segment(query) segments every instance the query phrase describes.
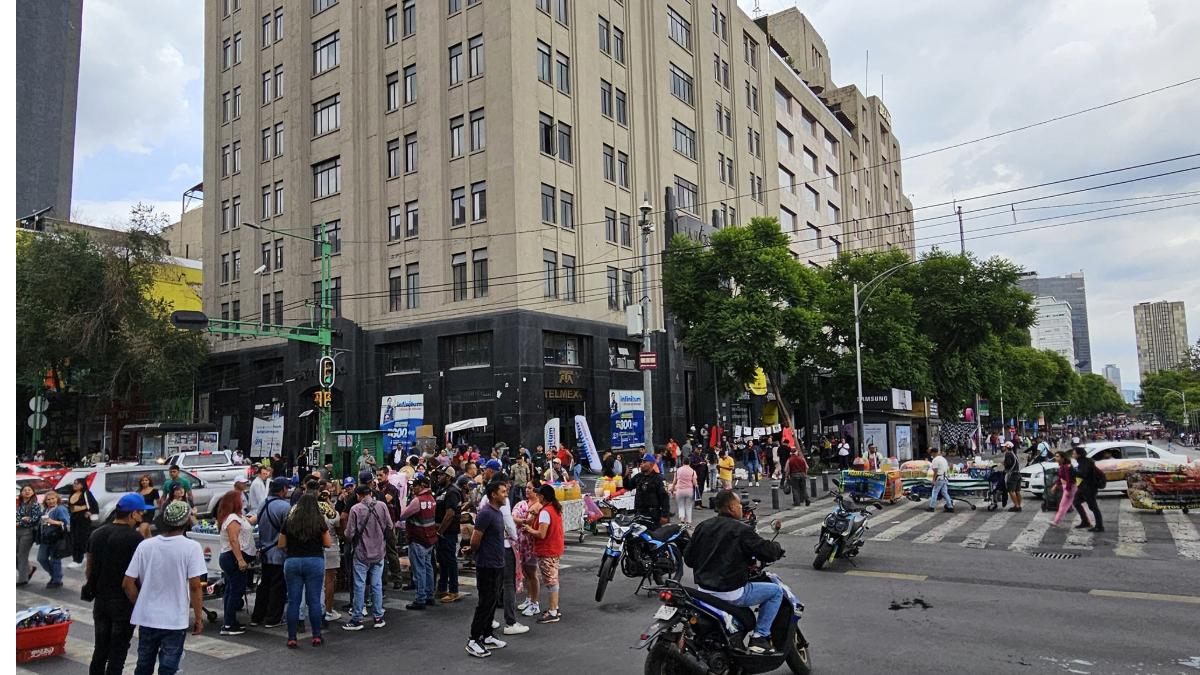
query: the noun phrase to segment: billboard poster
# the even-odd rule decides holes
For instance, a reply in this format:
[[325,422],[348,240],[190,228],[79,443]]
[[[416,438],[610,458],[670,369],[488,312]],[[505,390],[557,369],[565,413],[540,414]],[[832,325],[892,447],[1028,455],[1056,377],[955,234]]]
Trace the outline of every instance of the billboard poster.
[[610,447],[614,450],[619,450],[640,447],[645,447],[644,430],[644,393],[640,390],[610,390],[609,410],[610,414]]
[[863,450],[864,454],[870,445],[874,444],[883,456],[887,455],[889,445],[888,442],[887,423],[881,424],[863,424],[864,439]]
[[390,462],[397,448],[407,451],[415,445],[417,428],[424,423],[423,394],[399,394],[382,397],[379,429],[383,432],[384,456]]
[[280,402],[254,405],[250,457],[270,457],[276,454],[283,454],[284,424],[284,403]]
[[895,455],[901,462],[913,459],[912,450],[912,430],[911,426],[899,425],[895,427]]

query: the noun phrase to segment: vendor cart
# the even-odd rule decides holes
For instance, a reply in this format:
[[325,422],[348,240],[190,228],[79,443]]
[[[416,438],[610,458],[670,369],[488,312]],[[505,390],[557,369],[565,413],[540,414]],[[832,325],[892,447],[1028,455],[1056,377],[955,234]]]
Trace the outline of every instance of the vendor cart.
[[1193,509],[1200,509],[1200,470],[1181,468],[1176,470],[1164,471],[1155,471],[1145,470],[1133,472],[1127,475],[1127,493],[1134,508],[1162,512],[1168,510],[1179,510],[1186,514]]

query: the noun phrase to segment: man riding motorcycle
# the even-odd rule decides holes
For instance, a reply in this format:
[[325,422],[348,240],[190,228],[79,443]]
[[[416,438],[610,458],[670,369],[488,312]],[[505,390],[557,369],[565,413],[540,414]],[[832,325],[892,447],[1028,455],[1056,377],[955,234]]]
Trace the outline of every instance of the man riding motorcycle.
[[775,584],[749,582],[749,566],[752,559],[773,563],[784,555],[784,551],[778,544],[760,537],[753,528],[742,522],[742,506],[737,495],[729,490],[722,490],[714,497],[718,516],[702,522],[696,527],[690,544],[684,554],[684,562],[693,569],[694,584],[702,591],[740,607],[760,607],[756,626],[751,636],[749,649],[758,653],[773,651],[770,637],[771,627],[785,594],[783,588]]
[[636,474],[631,478],[629,487],[636,491],[634,498],[634,511],[639,516],[643,516],[658,524],[664,525],[670,522],[670,498],[666,490],[662,476],[656,470],[657,462],[654,456],[646,453],[641,460],[640,473]]

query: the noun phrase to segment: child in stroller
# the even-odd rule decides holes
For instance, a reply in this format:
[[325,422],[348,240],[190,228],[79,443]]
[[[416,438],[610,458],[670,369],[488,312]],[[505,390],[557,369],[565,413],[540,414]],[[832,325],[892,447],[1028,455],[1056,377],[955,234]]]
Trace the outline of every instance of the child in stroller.
[[1006,490],[1005,475],[1002,466],[997,466],[992,468],[988,478],[989,484],[986,500],[988,502],[987,511],[994,511],[999,507],[1007,507],[1008,495]]

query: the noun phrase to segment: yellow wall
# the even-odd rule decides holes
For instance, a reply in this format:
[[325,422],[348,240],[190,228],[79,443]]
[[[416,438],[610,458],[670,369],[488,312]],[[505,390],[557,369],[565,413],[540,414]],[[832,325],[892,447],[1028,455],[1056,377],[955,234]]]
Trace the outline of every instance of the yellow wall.
[[200,293],[203,281],[203,270],[198,266],[169,262],[161,267],[151,291],[152,297],[167,302],[171,311],[185,310],[202,311],[203,305]]

